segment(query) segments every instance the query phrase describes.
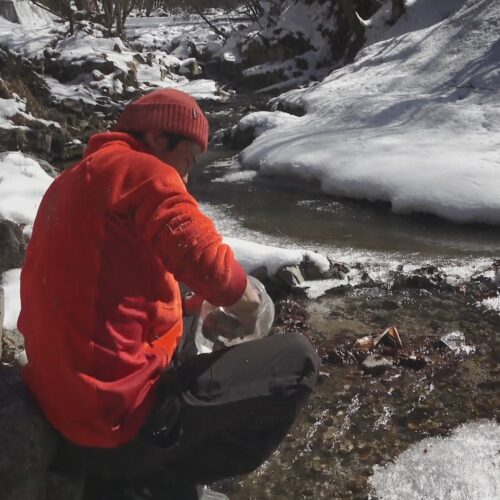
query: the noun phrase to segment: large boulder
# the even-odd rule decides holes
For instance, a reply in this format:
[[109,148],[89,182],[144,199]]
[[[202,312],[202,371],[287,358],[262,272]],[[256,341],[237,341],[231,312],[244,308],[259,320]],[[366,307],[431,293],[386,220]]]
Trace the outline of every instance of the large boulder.
[[27,389],[18,370],[8,366],[0,366],[0,497],[4,500],[80,500],[83,496],[85,475],[83,467],[62,453],[61,439],[45,418]]
[[0,0],[0,16],[9,21],[13,23],[19,23],[19,20],[13,0]]
[[9,220],[0,217],[0,274],[10,269],[21,267],[24,258],[25,242],[22,230],[17,224]]
[[56,435],[41,413],[24,384],[18,371],[12,367],[0,366],[0,473],[1,497],[5,500],[44,500],[48,468],[53,458],[56,447]]
[[4,313],[5,308],[4,295],[4,291],[2,286],[0,286],[0,361],[2,358],[2,335],[3,331]]

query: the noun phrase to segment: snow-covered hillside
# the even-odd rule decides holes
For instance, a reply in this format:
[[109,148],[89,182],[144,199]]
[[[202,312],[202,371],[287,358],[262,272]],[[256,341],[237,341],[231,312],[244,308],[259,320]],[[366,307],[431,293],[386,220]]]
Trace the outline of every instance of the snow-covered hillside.
[[[8,48],[12,53],[34,60],[43,60],[46,67],[46,72],[55,76],[43,75],[55,100],[72,99],[94,104],[102,95],[123,98],[131,97],[138,90],[144,92],[155,87],[173,87],[181,89],[200,99],[219,99],[216,83],[212,80],[201,79],[193,81],[181,74],[184,61],[179,58],[157,49],[145,50],[141,53],[128,47],[118,38],[105,38],[100,27],[89,24],[71,36],[66,36],[67,27],[63,25],[45,24],[22,26],[10,22],[0,17],[0,46]],[[150,18],[147,26],[133,28],[137,37],[158,25],[163,26],[164,20]]]
[[281,175],[320,181],[322,190],[329,194],[390,202],[394,211],[404,213],[415,211],[432,213],[457,222],[484,222],[498,224],[500,219],[500,48],[498,37],[500,26],[500,3],[495,0],[447,0],[436,7],[434,0],[414,0],[408,3],[407,13],[386,33],[376,32],[376,22],[383,14],[383,10],[374,16],[371,38],[383,40],[365,47],[353,63],[332,73],[323,81],[306,89],[291,91],[277,99],[281,109],[302,109],[307,112],[303,117],[284,120],[281,114],[279,126],[262,134],[241,156],[245,166],[259,169],[262,175]]

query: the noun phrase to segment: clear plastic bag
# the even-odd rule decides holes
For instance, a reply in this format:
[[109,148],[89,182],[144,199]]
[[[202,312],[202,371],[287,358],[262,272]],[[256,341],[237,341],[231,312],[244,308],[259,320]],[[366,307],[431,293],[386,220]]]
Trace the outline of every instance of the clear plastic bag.
[[252,276],[248,278],[259,294],[260,298],[260,305],[257,311],[257,321],[254,330],[250,332],[246,331],[240,323],[237,317],[229,312],[223,307],[216,307],[206,301],[202,305],[199,319],[195,335],[195,341],[199,353],[206,353],[224,346],[230,346],[264,337],[268,335],[274,320],[274,305],[261,282]]

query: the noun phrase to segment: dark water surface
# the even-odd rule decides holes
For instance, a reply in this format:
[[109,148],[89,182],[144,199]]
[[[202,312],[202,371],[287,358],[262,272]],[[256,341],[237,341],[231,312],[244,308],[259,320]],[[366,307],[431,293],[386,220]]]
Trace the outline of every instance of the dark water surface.
[[[219,211],[223,217],[238,221],[243,233],[259,232],[272,238],[284,239],[291,243],[296,242],[311,248],[341,248],[413,255],[417,254],[423,257],[459,257],[500,256],[500,227],[481,225],[458,225],[430,215],[398,215],[391,212],[389,204],[335,198],[321,194],[317,186],[290,181],[285,178],[255,177],[251,180],[231,181],[242,170],[230,152],[209,152],[203,163],[198,166],[191,175],[190,188],[197,199]],[[252,174],[247,171],[244,175],[248,177]]]

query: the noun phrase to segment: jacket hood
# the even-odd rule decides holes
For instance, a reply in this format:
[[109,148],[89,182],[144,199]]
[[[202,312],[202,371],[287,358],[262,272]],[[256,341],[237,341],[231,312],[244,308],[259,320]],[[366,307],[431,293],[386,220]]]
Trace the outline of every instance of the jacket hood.
[[121,132],[103,132],[91,136],[86,150],[84,154],[84,158],[90,155],[112,143],[115,144],[119,142],[124,144],[136,151],[143,152],[151,154],[151,153],[145,144],[135,137],[127,133]]

